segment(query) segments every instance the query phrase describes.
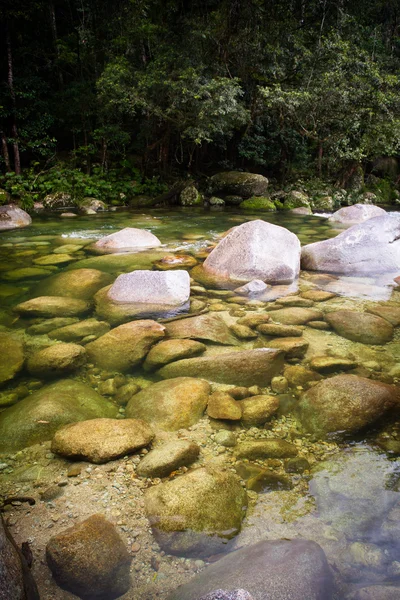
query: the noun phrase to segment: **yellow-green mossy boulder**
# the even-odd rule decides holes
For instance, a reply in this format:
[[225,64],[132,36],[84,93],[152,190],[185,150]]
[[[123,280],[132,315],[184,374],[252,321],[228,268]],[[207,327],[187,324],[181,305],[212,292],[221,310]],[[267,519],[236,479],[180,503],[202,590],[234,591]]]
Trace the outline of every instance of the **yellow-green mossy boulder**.
[[71,373],[83,366],[86,362],[86,350],[79,344],[57,343],[33,354],[29,359],[27,365],[29,373],[37,377],[56,377]]
[[91,300],[93,296],[98,290],[112,282],[112,276],[97,269],[82,268],[69,271],[54,275],[41,282],[35,290],[35,295],[40,296],[57,296],[77,298],[84,300]]
[[155,537],[163,550],[169,553],[185,556],[208,556],[222,550],[225,543],[239,532],[247,505],[247,496],[238,477],[231,472],[209,467],[204,467],[192,471],[173,480],[148,489],[145,494],[145,510]]
[[5,332],[0,332],[0,346],[2,350],[2,354],[0,364],[0,385],[11,380],[19,373],[23,366],[24,362],[24,352],[23,343],[13,335]]
[[189,377],[178,377],[156,383],[142,390],[131,398],[126,409],[126,417],[142,419],[155,428],[168,431],[174,431],[187,428],[198,422],[203,415],[207,405],[210,391],[210,386],[206,381]]

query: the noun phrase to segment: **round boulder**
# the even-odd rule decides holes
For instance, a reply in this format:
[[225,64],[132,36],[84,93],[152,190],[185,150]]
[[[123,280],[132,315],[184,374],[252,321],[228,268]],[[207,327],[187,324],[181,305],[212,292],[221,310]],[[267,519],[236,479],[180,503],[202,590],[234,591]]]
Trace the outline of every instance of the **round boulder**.
[[19,372],[22,368],[24,363],[24,351],[22,342],[9,333],[0,332],[0,346],[2,349],[2,357],[0,363],[0,385],[13,379]]
[[126,227],[122,230],[104,237],[93,244],[93,249],[103,252],[113,252],[154,248],[160,246],[161,244],[160,240],[150,232],[142,229]]
[[145,492],[145,510],[155,537],[162,548],[169,553],[187,556],[206,556],[222,550],[224,544],[239,532],[247,503],[247,496],[237,476],[230,472],[208,467],[204,467],[192,471],[171,481],[152,487]]
[[68,298],[57,296],[41,296],[21,303],[14,307],[14,311],[24,317],[43,317],[47,318],[58,317],[71,317],[84,314],[88,312],[90,308],[89,303],[83,300],[72,298]]
[[150,444],[154,437],[154,433],[148,424],[141,420],[129,419],[116,419],[100,418],[70,424],[57,431],[53,439],[51,448],[52,452],[71,459],[83,459],[93,463],[100,464],[134,452]]
[[347,310],[341,310],[325,314],[326,320],[338,335],[356,342],[377,345],[384,344],[390,341],[393,336],[393,326],[388,320],[376,315]]
[[32,219],[25,211],[14,205],[7,204],[9,205],[0,206],[0,231],[10,230],[20,228],[26,227],[32,223]]
[[183,466],[187,466],[191,464],[198,458],[200,451],[199,446],[193,442],[185,440],[178,440],[169,442],[150,451],[140,462],[136,469],[137,474],[143,477],[166,477],[179,468]]
[[238,196],[241,198],[247,198],[253,196],[262,196],[267,192],[268,184],[269,183],[267,178],[258,174],[231,171],[229,172],[222,172],[215,175],[211,178],[212,187],[214,193],[221,192],[226,195],[231,195]]
[[164,365],[179,359],[188,358],[204,353],[207,348],[206,345],[196,341],[188,339],[173,339],[159,342],[159,343],[152,347],[145,360],[143,368],[147,371],[159,368]]
[[54,275],[41,282],[35,289],[35,295],[42,296],[54,296],[78,298],[84,300],[91,300],[93,296],[98,290],[112,282],[112,276],[96,269],[90,269],[84,268],[65,272]]
[[371,218],[378,216],[386,215],[386,212],[381,208],[373,205],[363,204],[354,204],[354,205],[341,208],[330,216],[328,221],[342,225],[351,226],[363,222]]
[[28,371],[33,375],[39,377],[57,377],[74,371],[82,367],[86,360],[86,352],[84,348],[78,344],[58,343],[38,351],[29,358],[27,365]]
[[95,514],[84,521],[73,526],[50,539],[46,547],[46,559],[52,573],[59,586],[85,600],[112,600],[126,593],[130,587],[130,570],[131,558],[122,540],[118,534],[113,524],[106,520],[103,515]]

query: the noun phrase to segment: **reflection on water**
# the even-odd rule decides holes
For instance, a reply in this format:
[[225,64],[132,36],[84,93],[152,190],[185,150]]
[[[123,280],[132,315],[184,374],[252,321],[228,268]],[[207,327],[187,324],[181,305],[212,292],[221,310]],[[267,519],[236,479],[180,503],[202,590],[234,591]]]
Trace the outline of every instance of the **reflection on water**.
[[[242,427],[239,423],[206,419],[190,429],[190,434],[202,447],[201,463],[229,468],[240,475],[249,497],[249,507],[241,533],[231,542],[230,550],[265,539],[301,537],[319,542],[336,574],[339,598],[358,587],[374,584],[396,585],[400,578],[400,470],[397,413],[360,441],[322,440],[303,433],[292,412],[302,392],[325,376],[310,370],[310,361],[317,356],[333,360],[346,358],[357,366],[352,373],[396,385],[399,377],[400,337],[396,329],[392,342],[379,346],[365,345],[337,335],[315,318],[309,327],[306,323],[295,324],[308,344],[305,354],[293,355],[287,362],[288,367],[301,365],[303,369],[278,381],[267,391],[255,386],[252,395],[275,394],[281,401],[281,410],[263,426]],[[136,269],[150,269],[164,256],[176,253],[192,255],[201,263],[208,251],[230,227],[261,216],[230,211],[206,212],[192,208],[177,210],[153,210],[147,214],[125,211],[62,220],[59,216],[35,216],[31,227],[22,230],[2,233],[0,239],[0,332],[11,332],[22,343],[28,356],[62,338],[46,334],[73,326],[96,315],[77,317],[59,314],[54,319],[18,318],[12,309],[17,304],[39,295],[53,275],[81,268],[95,268],[115,276]],[[155,597],[185,581],[205,565],[187,561],[185,569],[179,559],[170,559],[154,545],[142,507],[141,491],[151,484],[145,481],[132,491],[136,457],[93,468],[85,463],[74,484],[66,479],[66,463],[50,454],[48,445],[0,456],[1,495],[34,494],[56,483],[64,482],[66,503],[54,499],[31,513],[15,512],[16,537],[36,537],[37,548],[43,548],[48,537],[47,526],[63,529],[70,523],[51,519],[63,510],[78,519],[102,510],[117,523],[131,546],[138,545],[137,590],[130,598],[140,600]],[[345,277],[318,273],[302,273],[298,282],[288,286],[275,286],[244,300],[195,275],[201,270],[195,266],[191,309],[218,312],[228,325],[253,311],[283,307],[272,303],[277,299],[302,292],[319,290],[333,292],[336,296],[320,303],[311,301],[315,309],[362,311],[378,301],[389,307],[400,307],[400,297],[393,279],[398,273],[372,278]],[[89,363],[71,377],[84,382],[113,402],[119,415],[124,415],[126,401],[121,390],[126,386],[146,387],[158,379],[157,375],[146,373],[138,366],[123,375],[109,372]],[[126,227],[146,228],[161,239],[163,246],[159,249],[133,254],[94,256],[88,247],[93,241]],[[325,217],[266,213],[261,218],[287,228],[298,235],[303,245],[325,239],[336,233]],[[235,441],[254,440],[266,437],[283,439],[295,445],[298,451],[297,458],[270,457],[253,460],[235,460]],[[0,410],[14,406],[47,383],[45,378],[34,377],[21,369],[16,376],[5,381],[0,391]],[[222,346],[206,341],[208,355],[255,347],[253,341],[243,335],[239,346]],[[97,337],[90,323],[68,340],[85,345]],[[64,598],[50,582],[43,598]],[[47,580],[50,576],[43,565],[36,567],[38,576]],[[162,570],[151,567],[151,560],[160,562],[166,574]],[[263,345],[267,345],[271,338],[260,336]],[[86,501],[85,494],[90,494],[92,505]]]

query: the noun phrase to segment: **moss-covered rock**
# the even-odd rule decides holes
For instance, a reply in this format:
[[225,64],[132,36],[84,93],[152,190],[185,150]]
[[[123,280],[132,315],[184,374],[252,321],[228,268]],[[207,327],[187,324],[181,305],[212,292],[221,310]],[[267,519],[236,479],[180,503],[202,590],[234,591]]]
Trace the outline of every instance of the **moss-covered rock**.
[[302,207],[311,208],[309,198],[304,192],[296,191],[295,190],[290,192],[285,196],[284,203],[284,209],[287,210]]
[[248,198],[252,196],[262,196],[266,193],[268,186],[268,179],[262,175],[235,171],[228,172],[222,172],[215,175],[211,178],[211,182],[214,193],[221,192],[227,195],[239,196],[243,198]]
[[195,186],[191,185],[183,189],[179,196],[179,201],[182,206],[201,206],[203,203],[203,197],[200,193]]
[[48,335],[51,339],[55,339],[66,342],[79,342],[84,338],[88,336],[93,336],[98,337],[103,335],[110,330],[110,325],[106,322],[98,320],[94,318],[90,318],[68,325],[50,330]]
[[3,332],[0,332],[1,362],[0,360],[0,385],[1,385],[11,380],[19,373],[23,366],[24,362],[24,349],[21,341],[11,334]]
[[159,343],[152,347],[145,360],[143,367],[146,370],[154,370],[176,360],[196,356],[205,352],[207,348],[205,344],[193,340],[183,339],[173,339],[159,342]]
[[161,547],[169,553],[187,556],[201,556],[210,555],[223,548],[223,544],[239,532],[247,503],[247,496],[237,476],[233,473],[209,467],[194,470],[171,481],[150,488],[145,494],[145,510],[155,536]]
[[103,287],[111,283],[113,278],[109,275],[99,270],[83,268],[84,269],[76,269],[51,276],[37,286],[34,291],[34,296],[49,296],[70,297],[85,300],[91,300],[94,294]]
[[35,352],[29,359],[27,365],[28,371],[33,375],[37,377],[53,377],[62,376],[75,371],[84,365],[86,361],[86,351],[82,346],[75,344],[59,343]]
[[90,308],[90,304],[83,300],[72,298],[56,296],[41,296],[19,304],[13,310],[24,317],[45,317],[49,318],[56,317],[72,317],[77,315],[81,315],[88,312]]
[[70,379],[65,379],[45,386],[4,411],[0,415],[0,453],[11,452],[51,439],[58,428],[69,423],[100,417],[116,418],[118,411],[117,407],[108,402],[93,389],[81,382]]
[[210,386],[206,381],[189,377],[177,377],[156,383],[134,395],[129,402],[126,409],[126,418],[133,418],[142,419],[157,428],[168,431],[174,431],[194,425],[203,415],[207,405],[210,390]]
[[214,392],[210,397],[208,403],[207,412],[209,417],[216,419],[237,421],[241,419],[242,415],[242,409],[239,403],[231,396],[227,393],[223,392]]
[[255,196],[243,201],[240,205],[240,209],[255,210],[263,210],[271,212],[275,212],[277,209],[275,203],[268,197],[263,196],[257,197]]
[[246,425],[257,426],[262,425],[279,409],[279,398],[276,396],[260,395],[256,395],[237,402],[238,403],[242,411],[241,421]]
[[193,463],[198,457],[200,452],[200,448],[196,443],[186,440],[178,440],[165,443],[150,451],[140,462],[136,469],[137,474],[143,477],[165,477],[169,475],[174,471],[183,466],[187,466]]

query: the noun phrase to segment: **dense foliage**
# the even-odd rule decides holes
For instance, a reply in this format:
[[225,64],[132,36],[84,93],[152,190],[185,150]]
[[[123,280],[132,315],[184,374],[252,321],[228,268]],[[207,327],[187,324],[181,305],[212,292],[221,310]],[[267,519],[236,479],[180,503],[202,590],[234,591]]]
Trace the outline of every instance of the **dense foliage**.
[[[22,185],[37,193],[51,188],[49,181],[65,179],[65,185],[81,190],[83,195],[97,194],[108,200],[106,185],[129,185],[138,180],[137,170],[123,178],[115,168],[136,169],[150,177],[186,172],[207,173],[224,168],[252,169],[278,176],[329,177],[343,184],[360,164],[372,166],[375,158],[397,156],[400,143],[400,3],[394,0],[146,0],[2,0],[1,44],[0,131],[2,149],[1,170],[17,173],[6,178],[7,187]],[[31,167],[30,175],[18,180],[23,167]]]

